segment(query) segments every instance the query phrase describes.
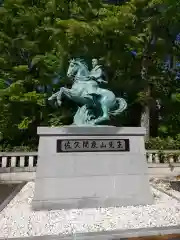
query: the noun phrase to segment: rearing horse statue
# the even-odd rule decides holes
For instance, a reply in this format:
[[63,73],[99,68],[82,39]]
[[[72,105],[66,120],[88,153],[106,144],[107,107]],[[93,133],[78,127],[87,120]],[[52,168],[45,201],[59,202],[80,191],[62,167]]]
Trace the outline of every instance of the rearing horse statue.
[[[122,98],[116,98],[113,92],[107,89],[101,88],[95,78],[90,77],[90,73],[86,64],[82,59],[72,59],[70,62],[69,67],[67,72],[67,76],[73,80],[72,88],[70,89],[63,87],[61,87],[59,91],[51,96],[48,100],[56,99],[60,107],[63,99],[67,98],[75,102],[83,109],[86,105],[86,109],[91,108],[98,109],[100,114],[97,118],[93,117],[86,116],[86,125],[97,125],[105,121],[110,120],[110,116],[112,115],[116,116],[122,112],[127,108],[127,102]],[[78,125],[75,122],[73,123]],[[92,110],[91,113],[92,115]]]

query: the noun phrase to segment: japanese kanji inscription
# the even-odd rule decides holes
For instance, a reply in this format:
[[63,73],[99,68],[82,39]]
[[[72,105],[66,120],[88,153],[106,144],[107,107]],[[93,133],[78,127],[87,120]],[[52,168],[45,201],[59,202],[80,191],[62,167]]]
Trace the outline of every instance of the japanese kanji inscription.
[[57,152],[102,152],[107,151],[105,152],[112,151],[117,151],[121,152],[130,151],[129,140],[129,139],[84,139],[62,139],[64,140],[58,139],[57,142]]

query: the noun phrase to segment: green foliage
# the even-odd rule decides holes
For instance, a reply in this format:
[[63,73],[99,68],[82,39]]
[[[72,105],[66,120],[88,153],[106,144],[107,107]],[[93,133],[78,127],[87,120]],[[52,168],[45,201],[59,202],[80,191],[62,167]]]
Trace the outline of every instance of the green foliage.
[[158,138],[150,138],[149,141],[146,142],[146,149],[153,150],[179,150],[180,148],[180,134],[178,135],[174,138],[170,137],[164,138],[156,137]]
[[[179,97],[180,81],[175,81],[175,71],[163,72],[162,67],[164,59],[167,54],[178,56],[180,48],[172,43],[172,37],[179,31],[180,13],[180,1],[168,0],[132,0],[125,4],[113,6],[104,4],[100,1],[78,0],[40,0],[36,1],[28,0],[5,0],[3,5],[0,9],[0,131],[3,137],[1,141],[4,147],[20,145],[36,146],[37,140],[36,131],[38,125],[59,125],[70,124],[72,120],[72,114],[76,109],[76,105],[68,104],[69,108],[55,109],[48,105],[46,100],[53,90],[56,90],[64,84],[69,84],[65,76],[58,84],[54,84],[52,80],[57,72],[64,76],[67,70],[69,58],[79,56],[88,61],[93,57],[101,58],[108,74],[109,86],[118,96],[124,91],[127,95],[129,106],[126,121],[126,125],[139,125],[139,120],[132,120],[132,116],[136,113],[140,120],[140,112],[138,104],[151,106],[154,100],[158,98],[162,101],[161,120],[159,124],[159,135],[164,137],[176,135],[180,129]],[[150,95],[144,91],[149,86],[153,87]],[[135,58],[131,53],[132,49],[138,51]],[[9,79],[13,82],[9,87],[5,84]],[[153,46],[152,41],[156,42]]]
[[35,152],[37,151],[37,147],[33,145],[31,146],[22,146],[24,145],[20,146],[4,145],[0,145],[0,152]]

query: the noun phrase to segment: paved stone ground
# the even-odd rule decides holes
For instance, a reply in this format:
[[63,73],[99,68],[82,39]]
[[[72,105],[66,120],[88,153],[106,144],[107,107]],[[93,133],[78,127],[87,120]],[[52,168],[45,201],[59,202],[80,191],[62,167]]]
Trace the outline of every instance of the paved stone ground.
[[0,204],[2,204],[4,200],[6,200],[15,189],[18,185],[19,184],[1,184],[0,182]]

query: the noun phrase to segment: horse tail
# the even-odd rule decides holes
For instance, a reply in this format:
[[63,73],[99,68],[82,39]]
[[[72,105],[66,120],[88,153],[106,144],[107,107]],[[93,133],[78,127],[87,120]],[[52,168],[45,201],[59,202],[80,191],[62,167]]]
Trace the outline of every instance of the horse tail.
[[110,112],[111,115],[115,116],[119,114],[124,111],[127,107],[127,101],[126,103],[125,99],[121,98],[116,98],[117,105],[118,105],[117,109]]

